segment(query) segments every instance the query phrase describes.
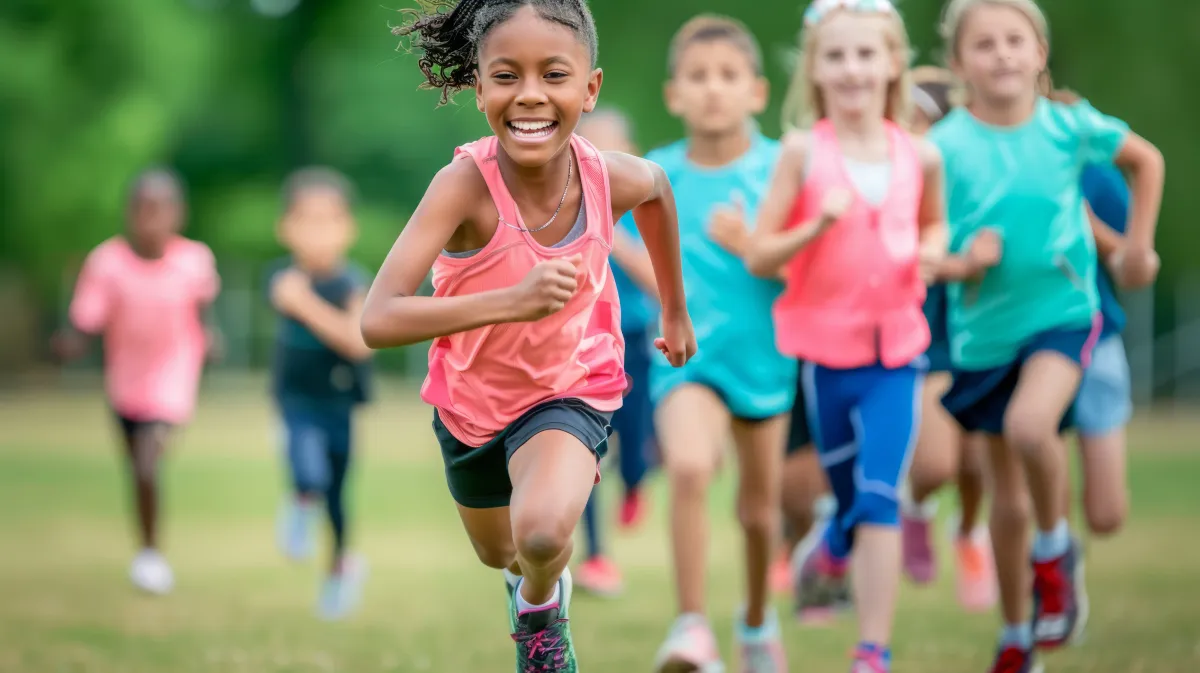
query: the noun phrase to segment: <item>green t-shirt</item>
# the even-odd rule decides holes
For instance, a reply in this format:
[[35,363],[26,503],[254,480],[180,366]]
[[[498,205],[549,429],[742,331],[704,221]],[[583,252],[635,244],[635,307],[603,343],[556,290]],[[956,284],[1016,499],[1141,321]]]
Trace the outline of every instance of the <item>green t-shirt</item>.
[[949,284],[948,307],[951,355],[956,368],[980,371],[1014,361],[1022,345],[1037,334],[1054,329],[1088,328],[1099,306],[1096,284],[1096,252],[1080,186],[1082,171],[1087,164],[1112,162],[1129,132],[1126,123],[1100,113],[1084,101],[1070,106],[1039,98],[1033,117],[1018,127],[996,127],[981,122],[964,109],[956,109],[932,129],[930,137],[943,153],[946,171],[946,194],[952,254],[964,253],[980,229],[995,229],[1003,241],[1002,260],[978,282]]

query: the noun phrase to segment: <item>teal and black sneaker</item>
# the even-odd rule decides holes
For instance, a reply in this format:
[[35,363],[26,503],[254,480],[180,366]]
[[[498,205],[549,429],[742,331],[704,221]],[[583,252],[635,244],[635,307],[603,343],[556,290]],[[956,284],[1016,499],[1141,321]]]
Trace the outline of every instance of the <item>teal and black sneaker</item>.
[[578,673],[578,667],[570,630],[568,613],[573,587],[569,569],[565,569],[559,581],[560,595],[559,601],[543,608],[519,613],[516,608],[515,591],[510,591],[510,618],[513,624],[512,637],[517,646],[516,673]]

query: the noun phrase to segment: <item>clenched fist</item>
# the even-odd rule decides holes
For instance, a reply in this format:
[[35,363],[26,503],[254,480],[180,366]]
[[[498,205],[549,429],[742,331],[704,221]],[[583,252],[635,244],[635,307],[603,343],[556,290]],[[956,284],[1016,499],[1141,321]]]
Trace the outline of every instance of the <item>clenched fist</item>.
[[548,260],[536,264],[518,284],[512,288],[513,322],[529,322],[538,320],[561,310],[578,289],[577,277],[578,267],[583,261],[581,255],[577,254],[569,258]]

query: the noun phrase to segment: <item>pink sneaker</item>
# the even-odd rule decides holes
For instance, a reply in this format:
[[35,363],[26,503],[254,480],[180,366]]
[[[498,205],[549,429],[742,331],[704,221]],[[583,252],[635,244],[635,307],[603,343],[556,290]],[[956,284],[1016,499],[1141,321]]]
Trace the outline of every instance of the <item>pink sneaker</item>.
[[768,571],[768,580],[770,591],[774,593],[787,595],[791,593],[793,588],[793,572],[791,562],[790,554],[784,553],[771,564]]
[[623,590],[622,576],[617,566],[610,560],[603,556],[597,556],[589,559],[580,565],[574,574],[574,585],[587,593],[602,597],[613,597],[619,595]]
[[937,572],[936,558],[932,542],[933,519],[911,514],[902,514],[901,521],[903,560],[903,567],[910,580],[919,585],[929,584],[935,580]]
[[998,599],[998,588],[993,556],[987,532],[980,530],[967,537],[957,537],[954,542],[956,561],[956,580],[958,600],[964,609],[970,612],[989,612],[995,605]]
[[676,619],[666,640],[658,651],[654,668],[655,673],[724,673],[724,665],[720,657],[715,636],[707,622],[701,615],[687,614]]
[[619,513],[618,523],[622,529],[629,530],[637,528],[645,518],[646,510],[645,496],[639,487],[626,492]]

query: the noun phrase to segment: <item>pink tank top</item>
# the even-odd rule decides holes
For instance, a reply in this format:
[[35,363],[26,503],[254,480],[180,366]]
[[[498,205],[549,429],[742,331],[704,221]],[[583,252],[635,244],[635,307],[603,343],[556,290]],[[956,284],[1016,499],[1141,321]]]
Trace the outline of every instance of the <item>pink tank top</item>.
[[608,260],[614,236],[608,173],[601,154],[586,140],[574,135],[570,143],[578,164],[584,192],[586,231],[577,239],[560,247],[549,248],[538,243],[528,232],[505,225],[505,221],[524,227],[515,203],[503,181],[497,160],[498,144],[496,137],[488,137],[456,149],[455,160],[473,160],[484,178],[502,220],[487,245],[469,258],[438,257],[433,266],[434,297],[459,296],[515,285],[539,262],[581,254],[583,258],[578,277],[579,289],[562,310],[535,322],[496,324],[435,339],[429,351],[429,372],[420,392],[423,400],[437,408],[440,420],[457,439],[470,446],[482,446],[532,407],[555,398],[576,398],[603,412],[619,409],[626,383],[623,365],[625,346],[620,331],[619,304]]
[[845,369],[880,364],[890,368],[904,366],[922,354],[930,344],[930,331],[922,310],[926,289],[919,275],[918,257],[919,239],[918,211],[923,189],[923,169],[917,149],[908,134],[890,122],[886,124],[890,143],[891,181],[885,201],[877,206],[866,201],[856,189],[846,170],[832,123],[823,119],[811,130],[805,182],[789,219],[788,228],[819,217],[823,196],[834,188],[844,188],[857,195],[847,214],[796,255],[787,266],[786,288],[773,309],[780,352],[830,368]]

